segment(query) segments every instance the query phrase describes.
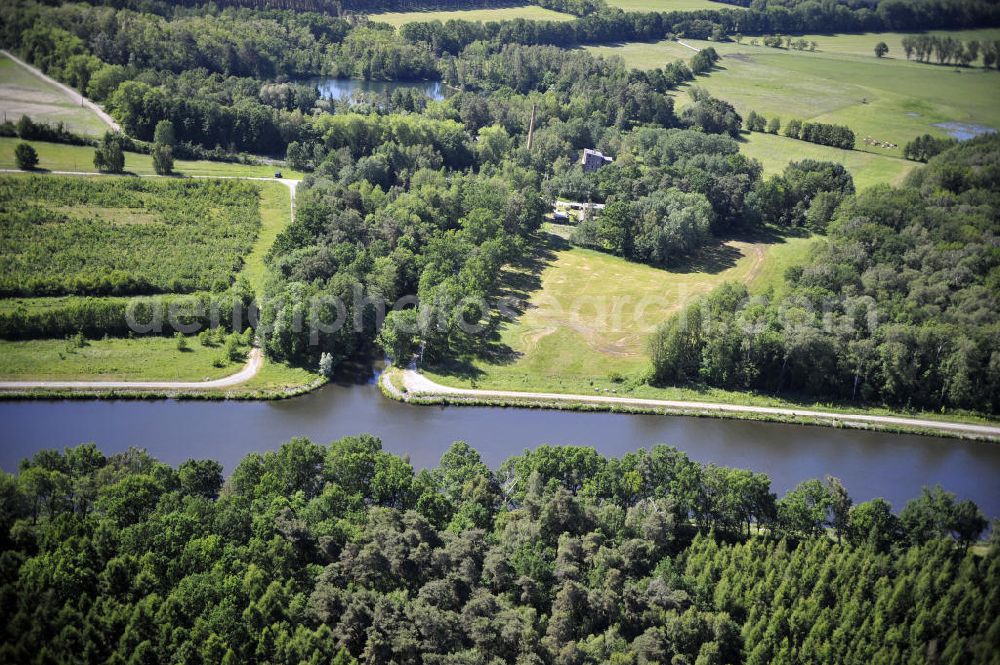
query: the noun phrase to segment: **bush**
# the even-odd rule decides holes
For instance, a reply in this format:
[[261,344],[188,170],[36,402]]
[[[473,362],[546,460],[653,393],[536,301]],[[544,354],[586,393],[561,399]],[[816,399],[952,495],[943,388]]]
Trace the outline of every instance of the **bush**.
[[173,156],[171,147],[163,144],[156,144],[153,148],[151,152],[154,169],[158,175],[170,175],[173,171]]
[[39,160],[36,150],[30,145],[26,143],[19,143],[15,148],[15,159],[17,167],[22,170],[33,170],[38,164]]

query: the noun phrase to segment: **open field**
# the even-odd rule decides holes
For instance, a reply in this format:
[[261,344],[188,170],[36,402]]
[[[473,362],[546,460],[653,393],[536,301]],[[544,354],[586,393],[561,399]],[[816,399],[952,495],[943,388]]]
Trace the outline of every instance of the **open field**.
[[224,359],[219,368],[212,364],[224,356],[220,346],[203,347],[194,336],[187,339],[188,350],[178,350],[176,340],[169,337],[144,337],[133,339],[108,339],[88,341],[83,348],[75,348],[69,341],[62,340],[0,341],[0,380],[161,380],[165,381],[215,379],[235,373],[244,364]]
[[7,295],[51,295],[73,293],[98,293],[119,294],[205,290],[228,286],[251,249],[261,226],[256,184],[230,180],[186,180],[95,177],[0,175],[0,241],[5,249],[0,259],[0,290]]
[[[272,177],[277,170],[281,171],[284,177],[292,179],[302,179],[303,173],[294,170],[266,165],[250,165],[202,160],[175,160],[174,171],[177,175],[195,176],[258,177]],[[39,170],[89,172],[94,171],[94,148],[87,146],[78,146],[36,141],[26,141],[35,148],[39,156]],[[155,175],[151,156],[137,153],[125,152],[125,168],[127,172],[138,175]],[[0,169],[15,169],[14,150],[20,139],[8,137],[0,137]]]
[[539,261],[508,269],[509,294],[528,300],[524,313],[511,323],[502,323],[489,360],[475,359],[470,367],[452,367],[446,371],[454,376],[442,379],[446,384],[515,390],[578,390],[591,381],[613,375],[636,376],[648,365],[644,347],[648,332],[683,305],[726,281],[740,281],[762,290],[779,282],[784,268],[806,252],[813,242],[807,237],[778,238],[771,236],[732,240],[704,250],[684,266],[667,271],[592,250],[571,247],[554,232],[549,232]]
[[739,6],[720,3],[709,0],[608,0],[608,6],[619,8],[628,12],[658,12],[681,11],[708,10],[731,9],[740,9]]
[[[698,79],[696,84],[733,103],[742,115],[754,110],[768,117],[779,116],[784,124],[791,118],[848,125],[858,137],[858,150],[900,157],[903,144],[924,133],[947,136],[945,131],[932,125],[942,122],[966,122],[1000,128],[1000,72],[973,68],[942,67],[895,59],[878,59],[871,55],[823,51],[823,41],[818,39],[821,50],[814,53],[741,44],[685,40],[695,47],[713,46],[723,57],[715,71]],[[674,41],[645,44],[635,43],[587,48],[593,53],[622,56],[629,65],[641,68],[657,67],[678,58],[689,59],[692,52]],[[866,135],[901,146],[895,150],[863,145],[861,141]],[[689,102],[688,96],[682,90],[677,93],[678,107]]]
[[[481,22],[510,20],[520,18],[531,20],[564,21],[575,19],[572,15],[554,11],[534,5],[526,5],[447,11],[436,11],[432,10],[422,11],[375,13],[367,15],[373,21],[388,23],[397,27],[414,22],[460,20]],[[684,0],[685,2],[698,0]]]
[[82,106],[57,87],[33,75],[4,55],[0,54],[0,118],[16,122],[22,115],[29,115],[34,121],[55,124],[62,122],[69,130],[80,134],[96,136],[102,135],[107,129],[107,125],[92,111]]
[[755,132],[743,134],[739,151],[762,162],[766,175],[780,173],[789,162],[810,159],[835,162],[843,165],[852,175],[856,189],[860,190],[878,184],[899,185],[908,173],[919,166],[917,162],[868,152],[846,150],[820,145],[776,135]]
[[[890,51],[884,58],[906,61],[902,43],[903,37],[919,33],[891,33],[840,34],[830,35],[823,34],[803,35],[804,39],[817,42],[821,52],[856,55],[874,58],[874,46],[880,42],[885,42]],[[977,40],[981,42],[996,40],[1000,40],[1000,29],[994,28],[951,31],[928,31],[920,34],[940,36],[950,36],[962,42]],[[972,64],[982,66],[982,58],[981,53],[979,58]]]

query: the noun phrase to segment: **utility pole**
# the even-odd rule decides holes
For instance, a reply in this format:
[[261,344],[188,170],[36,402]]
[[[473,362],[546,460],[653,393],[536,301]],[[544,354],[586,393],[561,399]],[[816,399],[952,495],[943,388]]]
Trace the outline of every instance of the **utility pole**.
[[533,103],[532,108],[529,125],[527,144],[527,148],[530,153],[532,147],[533,137],[533,133],[535,122],[537,105]]

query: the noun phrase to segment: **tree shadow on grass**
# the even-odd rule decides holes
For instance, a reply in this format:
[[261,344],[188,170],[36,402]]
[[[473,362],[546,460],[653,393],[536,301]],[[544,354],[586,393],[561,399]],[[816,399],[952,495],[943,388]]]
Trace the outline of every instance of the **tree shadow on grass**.
[[475,361],[484,361],[492,365],[507,365],[515,362],[524,355],[502,340],[502,333],[506,326],[514,323],[528,309],[531,297],[541,288],[541,273],[557,259],[557,252],[569,249],[570,245],[566,240],[555,234],[540,231],[532,238],[530,248],[511,264],[504,268],[494,301],[490,302],[491,308],[481,333],[473,339],[475,343],[453,358],[428,364],[434,371],[472,381],[482,376],[484,372],[475,366]]

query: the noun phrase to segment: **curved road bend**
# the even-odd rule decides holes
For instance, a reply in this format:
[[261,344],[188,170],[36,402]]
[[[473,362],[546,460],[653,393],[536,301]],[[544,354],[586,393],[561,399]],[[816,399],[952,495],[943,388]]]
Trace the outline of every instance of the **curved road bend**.
[[[218,379],[198,382],[138,381],[0,381],[0,390],[14,390],[18,391],[44,389],[97,390],[126,389],[147,390],[193,390],[231,387],[247,381],[255,376],[262,366],[263,358],[259,348],[252,348],[246,366],[240,371],[232,375]],[[296,189],[301,180],[281,179],[270,177],[193,175],[188,177],[197,178],[231,179],[281,182],[290,189],[291,219],[294,220]],[[81,176],[114,175],[94,172],[60,171],[46,171],[44,174]],[[31,173],[15,169],[0,169],[0,173]],[[148,174],[139,177],[161,177],[172,178],[177,176],[163,176]]]
[[[460,396],[542,400],[552,400],[619,405],[627,405],[721,413],[745,413],[810,418],[834,422],[851,422],[924,428],[930,430],[951,432],[1000,439],[1000,426],[923,419],[900,416],[884,416],[856,413],[836,413],[799,409],[726,404],[707,402],[668,400],[596,395],[583,395],[456,388],[437,384],[413,369],[404,369],[403,381],[408,392],[415,395],[434,396],[456,395]],[[402,397],[389,381],[385,380],[381,383],[393,394]]]
[[258,372],[262,364],[262,355],[260,349],[255,347],[251,350],[247,364],[237,373],[214,380],[185,382],[157,381],[0,381],[0,390],[68,389],[85,390],[134,389],[143,390],[195,390],[232,387],[253,378]]

